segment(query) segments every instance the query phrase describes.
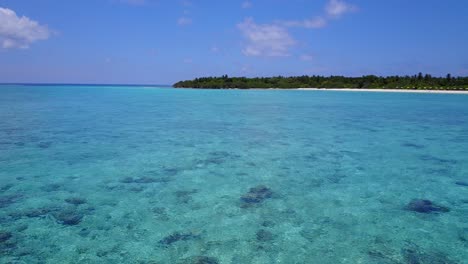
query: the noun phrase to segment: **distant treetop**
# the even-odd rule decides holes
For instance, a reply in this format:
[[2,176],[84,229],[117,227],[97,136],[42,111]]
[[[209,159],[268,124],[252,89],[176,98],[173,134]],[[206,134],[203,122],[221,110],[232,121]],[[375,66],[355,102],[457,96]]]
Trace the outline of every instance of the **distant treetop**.
[[373,89],[409,89],[432,90],[468,90],[468,77],[452,77],[451,73],[444,77],[434,77],[429,74],[420,73],[412,76],[393,76],[381,77],[373,75],[358,77],[331,76],[327,77],[314,75],[315,76],[308,76],[282,77],[284,76],[251,78],[241,77],[229,77],[227,74],[220,77],[209,77],[197,78],[193,80],[181,81],[173,85],[175,88],[193,88],[216,89],[224,89],[279,88],[285,89],[292,88],[340,88]]

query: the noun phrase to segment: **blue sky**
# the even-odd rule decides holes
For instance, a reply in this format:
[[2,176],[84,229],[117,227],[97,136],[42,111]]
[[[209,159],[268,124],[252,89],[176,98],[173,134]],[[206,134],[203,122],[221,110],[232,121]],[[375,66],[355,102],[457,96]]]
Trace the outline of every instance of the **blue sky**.
[[226,74],[233,76],[314,75],[340,75],[355,76],[367,74],[384,75],[426,73],[437,75],[468,75],[468,2],[460,0],[390,0],[228,0],[224,1],[204,0],[86,0],[74,1],[52,0],[0,0],[0,82],[116,83],[153,84],[171,84],[179,80]]

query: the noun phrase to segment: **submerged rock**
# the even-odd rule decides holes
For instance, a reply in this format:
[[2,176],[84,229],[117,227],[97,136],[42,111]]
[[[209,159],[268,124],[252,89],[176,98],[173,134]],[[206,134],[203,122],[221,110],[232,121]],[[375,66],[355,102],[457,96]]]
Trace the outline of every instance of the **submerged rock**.
[[7,241],[13,236],[11,232],[5,231],[0,231],[0,243],[3,243]]
[[171,176],[175,176],[180,172],[179,169],[175,168],[164,168],[162,171],[164,175]]
[[264,227],[271,227],[275,226],[275,222],[269,220],[265,220],[260,224]]
[[458,231],[458,237],[460,241],[464,242],[468,242],[468,228],[465,228]]
[[410,246],[412,247],[407,247],[402,249],[401,254],[405,263],[412,264],[453,264],[460,263],[450,258],[446,254],[439,252],[423,252],[419,247],[415,246]]
[[151,183],[162,183],[169,182],[171,179],[168,177],[152,177],[144,176],[142,177],[137,178],[127,177],[123,178],[119,181],[122,183],[130,184],[131,183],[148,184]]
[[0,196],[0,208],[6,207],[11,205],[11,204],[15,203],[23,197],[23,195],[19,194],[12,194],[10,195],[6,195]]
[[0,188],[0,191],[3,192],[4,192],[10,189],[15,185],[11,184],[5,184],[4,186],[3,184]]
[[72,210],[65,210],[54,213],[53,215],[58,222],[64,225],[70,225],[68,226],[77,225],[80,223],[84,216],[80,212]]
[[141,186],[137,186],[133,187],[130,187],[128,190],[135,193],[139,193],[145,190],[145,188]]
[[165,237],[158,242],[161,244],[167,246],[179,241],[185,241],[187,240],[199,238],[200,236],[199,234],[192,232],[183,233],[179,232],[175,232]]
[[257,241],[261,242],[265,242],[273,240],[274,238],[273,234],[271,232],[264,229],[259,229],[261,230],[257,231],[256,236]]
[[412,148],[418,149],[422,149],[426,147],[423,145],[413,143],[407,142],[408,143],[403,143],[402,146]]
[[133,181],[136,183],[144,183],[142,184],[150,183],[154,183],[159,181],[158,178],[148,177],[149,176],[145,176],[143,177],[137,178]]
[[17,242],[14,238],[13,240],[13,235],[11,232],[7,231],[1,231],[0,229],[0,258],[1,260],[1,256],[9,255],[13,253],[13,251],[17,249]]
[[134,179],[131,177],[126,177],[119,180],[121,181],[119,182],[124,183],[134,183]]
[[438,205],[429,200],[423,199],[414,199],[410,201],[410,203],[404,208],[407,210],[416,212],[421,213],[435,213],[444,212],[448,212],[451,210],[447,207],[443,207],[445,206]]
[[464,181],[456,181],[455,183],[456,185],[468,187],[468,182]]
[[425,154],[423,155],[419,155],[419,158],[424,161],[428,161],[436,163],[447,164],[456,164],[457,162],[456,160],[450,159],[446,159],[433,156]]
[[197,193],[198,191],[197,189],[193,189],[191,190],[181,190],[174,192],[175,195],[179,203],[189,203],[192,199],[192,195]]
[[267,187],[263,185],[258,185],[258,186],[251,188],[250,188],[249,192],[243,195],[242,195],[240,199],[242,203],[241,207],[248,207],[252,205],[262,203],[264,200],[272,197],[273,193],[270,188]]
[[40,142],[38,145],[39,148],[45,149],[49,148],[52,144],[52,142]]
[[41,190],[48,192],[60,191],[59,190],[61,189],[62,185],[58,183],[51,183],[53,184],[48,184],[44,186],[41,187]]
[[70,198],[66,198],[65,201],[70,204],[77,205],[85,204],[87,201],[86,199],[77,197],[72,197]]
[[25,212],[24,213],[25,216],[30,218],[41,217],[42,217],[54,211],[56,211],[59,209],[55,207],[44,207],[42,208],[37,208],[29,210]]

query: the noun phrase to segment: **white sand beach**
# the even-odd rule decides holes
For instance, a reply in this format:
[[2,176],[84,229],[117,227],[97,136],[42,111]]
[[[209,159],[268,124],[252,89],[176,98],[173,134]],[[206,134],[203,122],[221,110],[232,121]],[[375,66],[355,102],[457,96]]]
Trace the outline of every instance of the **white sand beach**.
[[468,91],[464,91],[460,90],[461,91],[451,90],[415,90],[393,89],[364,89],[342,88],[329,88],[325,89],[311,88],[299,88],[296,90],[300,90],[321,91],[336,91],[357,92],[387,92],[408,93],[430,93],[451,94],[468,94]]

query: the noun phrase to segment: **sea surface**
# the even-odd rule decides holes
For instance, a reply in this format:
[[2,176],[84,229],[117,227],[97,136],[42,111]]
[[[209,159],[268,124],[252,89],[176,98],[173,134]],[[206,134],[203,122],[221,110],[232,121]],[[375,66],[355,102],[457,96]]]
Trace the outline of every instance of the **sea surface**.
[[0,90],[0,263],[66,263],[207,264],[280,263],[335,264],[339,263],[436,264],[468,263],[468,95],[352,92],[331,91],[235,90],[200,90],[142,87],[1,85]]

